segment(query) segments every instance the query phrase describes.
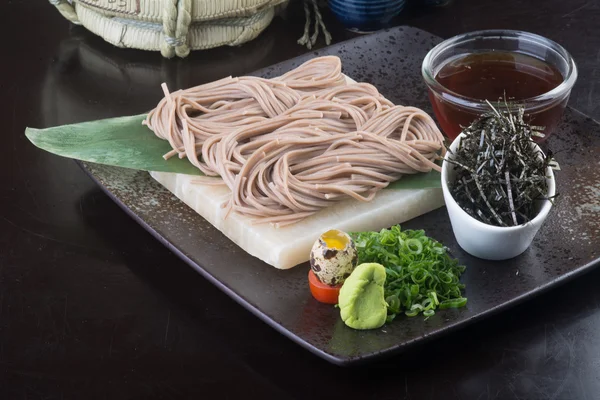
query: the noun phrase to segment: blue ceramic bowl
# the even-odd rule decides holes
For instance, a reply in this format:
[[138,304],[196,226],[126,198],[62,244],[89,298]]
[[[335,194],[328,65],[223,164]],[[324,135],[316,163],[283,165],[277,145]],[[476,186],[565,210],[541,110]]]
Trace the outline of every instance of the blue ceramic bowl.
[[391,20],[401,12],[405,5],[406,0],[329,0],[329,7],[338,20],[351,30],[366,32],[377,30],[384,28],[389,24]]

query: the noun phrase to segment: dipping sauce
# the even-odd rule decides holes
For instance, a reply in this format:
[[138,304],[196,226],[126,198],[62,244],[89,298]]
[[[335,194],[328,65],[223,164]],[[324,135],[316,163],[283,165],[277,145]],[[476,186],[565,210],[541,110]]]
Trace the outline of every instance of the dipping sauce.
[[[501,51],[468,54],[449,59],[439,70],[435,76],[436,81],[454,93],[467,97],[472,101],[482,101],[487,100],[494,105],[505,96],[510,101],[520,102],[528,104],[527,100],[546,93],[560,85],[565,79],[556,67],[537,58],[525,54]],[[463,130],[457,125],[467,126],[478,117],[480,112],[442,99],[430,92],[430,96],[441,127],[450,139],[454,139]],[[560,120],[568,99],[567,96],[531,112],[525,121],[531,124],[545,127],[544,132],[547,136],[554,129]]]

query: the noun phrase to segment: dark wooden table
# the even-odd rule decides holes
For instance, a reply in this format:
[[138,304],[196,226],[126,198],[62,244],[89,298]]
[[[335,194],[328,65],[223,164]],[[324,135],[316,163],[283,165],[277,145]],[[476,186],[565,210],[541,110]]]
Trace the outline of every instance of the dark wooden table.
[[[162,97],[158,86],[165,80],[170,88],[190,86],[229,75],[239,75],[306,52],[294,43],[303,30],[303,15],[295,5],[256,40],[241,47],[197,52],[185,60],[162,60],[159,54],[114,48],[83,29],[69,25],[46,1],[6,0],[0,3],[0,32],[3,39],[0,66],[0,115],[3,150],[0,164],[0,399],[160,399],[188,397],[199,399],[277,398],[461,399],[600,399],[600,271],[592,272],[519,307],[396,358],[362,369],[340,369],[315,357],[258,320],[193,271],[135,223],[92,183],[74,162],[36,150],[23,135],[25,126],[41,127],[147,111]],[[445,8],[425,9],[412,5],[394,24],[410,24],[443,37],[484,28],[512,28],[535,32],[560,42],[572,53],[581,71],[569,104],[600,121],[600,0],[495,1],[457,0]],[[352,38],[328,13],[324,15],[336,41]]]

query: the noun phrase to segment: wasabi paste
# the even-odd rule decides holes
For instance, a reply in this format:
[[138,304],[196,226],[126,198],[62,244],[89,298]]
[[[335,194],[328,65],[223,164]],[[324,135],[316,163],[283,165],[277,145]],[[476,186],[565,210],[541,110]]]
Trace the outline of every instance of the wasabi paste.
[[386,322],[387,314],[387,304],[384,297],[384,285],[386,278],[386,273],[385,269],[381,264],[375,263],[363,263],[355,268],[351,275],[346,279],[340,291],[338,302],[342,319],[349,328],[362,330],[379,328]]

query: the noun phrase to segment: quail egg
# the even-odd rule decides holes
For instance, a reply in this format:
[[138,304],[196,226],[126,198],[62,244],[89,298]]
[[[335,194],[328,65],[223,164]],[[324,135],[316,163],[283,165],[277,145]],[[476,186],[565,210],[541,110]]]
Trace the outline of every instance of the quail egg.
[[357,251],[354,243],[350,236],[346,233],[336,229],[332,229],[322,234],[315,242],[312,248],[310,256],[310,265],[313,272],[322,283],[332,286],[341,285],[345,280],[350,275],[357,264],[358,258]]

